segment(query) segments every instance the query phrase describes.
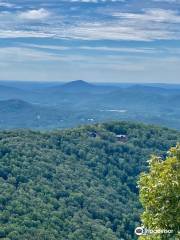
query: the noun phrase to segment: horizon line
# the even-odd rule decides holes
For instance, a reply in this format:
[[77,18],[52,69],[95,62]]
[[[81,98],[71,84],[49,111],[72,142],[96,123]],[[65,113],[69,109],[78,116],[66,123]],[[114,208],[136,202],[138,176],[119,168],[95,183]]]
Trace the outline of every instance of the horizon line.
[[115,82],[107,81],[104,82],[100,81],[91,81],[79,79],[63,81],[61,80],[52,80],[54,81],[48,80],[17,80],[13,79],[9,80],[4,80],[0,79],[0,82],[8,82],[29,83],[53,83],[68,83],[72,82],[81,81],[94,84],[142,84],[140,85],[145,84],[145,85],[152,84],[169,85],[180,85],[180,83],[174,82],[169,83],[165,82],[135,82],[131,81],[127,82],[123,81],[113,81]]

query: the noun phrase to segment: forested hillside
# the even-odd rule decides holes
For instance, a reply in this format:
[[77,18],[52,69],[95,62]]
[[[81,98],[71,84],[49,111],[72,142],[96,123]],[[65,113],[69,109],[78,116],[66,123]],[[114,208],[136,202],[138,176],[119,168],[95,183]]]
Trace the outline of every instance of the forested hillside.
[[8,131],[0,132],[0,227],[0,238],[5,240],[29,240],[33,239],[48,240],[116,240],[123,239],[128,240],[137,239],[134,235],[134,228],[139,225],[139,219],[141,208],[138,199],[138,191],[136,184],[139,173],[146,170],[147,160],[153,152],[165,158],[166,151],[180,140],[180,132],[157,127],[121,122],[82,127],[61,131],[42,133],[28,130]]

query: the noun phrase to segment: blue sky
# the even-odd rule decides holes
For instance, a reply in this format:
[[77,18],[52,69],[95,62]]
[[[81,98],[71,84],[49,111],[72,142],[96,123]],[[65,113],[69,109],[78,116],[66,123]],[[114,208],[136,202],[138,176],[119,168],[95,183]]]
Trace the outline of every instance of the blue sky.
[[45,1],[39,0],[16,0],[0,1],[0,80],[67,81],[81,79],[93,82],[141,82],[180,83],[180,0],[149,0],[145,1],[135,0],[50,0]]

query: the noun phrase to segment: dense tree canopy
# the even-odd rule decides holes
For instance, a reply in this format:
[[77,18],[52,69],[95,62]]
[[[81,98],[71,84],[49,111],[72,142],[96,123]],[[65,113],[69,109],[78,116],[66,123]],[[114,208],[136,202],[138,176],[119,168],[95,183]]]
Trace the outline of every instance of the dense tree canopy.
[[[122,239],[129,240],[136,239],[134,232],[135,227],[139,225],[141,208],[138,198],[138,190],[136,186],[138,175],[147,169],[146,162],[152,153],[165,156],[168,149],[180,140],[180,133],[176,131],[158,127],[122,122],[75,128],[68,130],[42,133],[27,130],[7,131],[0,131],[0,238],[6,240],[29,240],[33,239],[46,240],[115,240]],[[122,134],[127,136],[124,143],[118,140],[116,134]]]
[[180,145],[177,145],[177,147],[171,148],[165,161],[158,157],[153,156],[149,162],[150,168],[148,173],[143,173],[140,178],[139,182],[140,188],[140,199],[144,208],[144,211],[142,215],[142,220],[144,227],[155,232],[156,230],[163,231],[159,234],[153,232],[146,237],[141,237],[141,239],[174,239],[180,237],[178,233],[180,230]]

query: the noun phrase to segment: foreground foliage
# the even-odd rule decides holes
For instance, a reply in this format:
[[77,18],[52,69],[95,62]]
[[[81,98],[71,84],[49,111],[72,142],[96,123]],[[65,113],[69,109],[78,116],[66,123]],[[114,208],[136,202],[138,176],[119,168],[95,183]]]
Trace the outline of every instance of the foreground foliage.
[[180,145],[174,148],[171,148],[165,161],[158,157],[154,156],[151,159],[149,163],[150,166],[149,173],[144,173],[141,175],[139,183],[140,187],[140,199],[145,210],[142,216],[142,221],[144,225],[147,229],[154,230],[169,230],[173,233],[151,234],[147,237],[143,237],[140,239],[175,239],[172,237],[180,237],[178,233],[180,230]]
[[[137,239],[134,235],[134,228],[139,225],[139,217],[141,209],[138,199],[138,191],[136,184],[139,173],[146,170],[146,161],[152,153],[159,154],[163,157],[168,149],[180,140],[180,133],[168,129],[122,122],[120,123],[111,123],[100,125],[81,127],[75,129],[48,133],[44,133],[20,130],[14,131],[0,131],[0,238],[6,240],[29,240],[33,239],[48,240],[114,240],[123,239],[128,240]],[[127,136],[126,142],[122,143],[117,140],[116,134],[123,134]]]

